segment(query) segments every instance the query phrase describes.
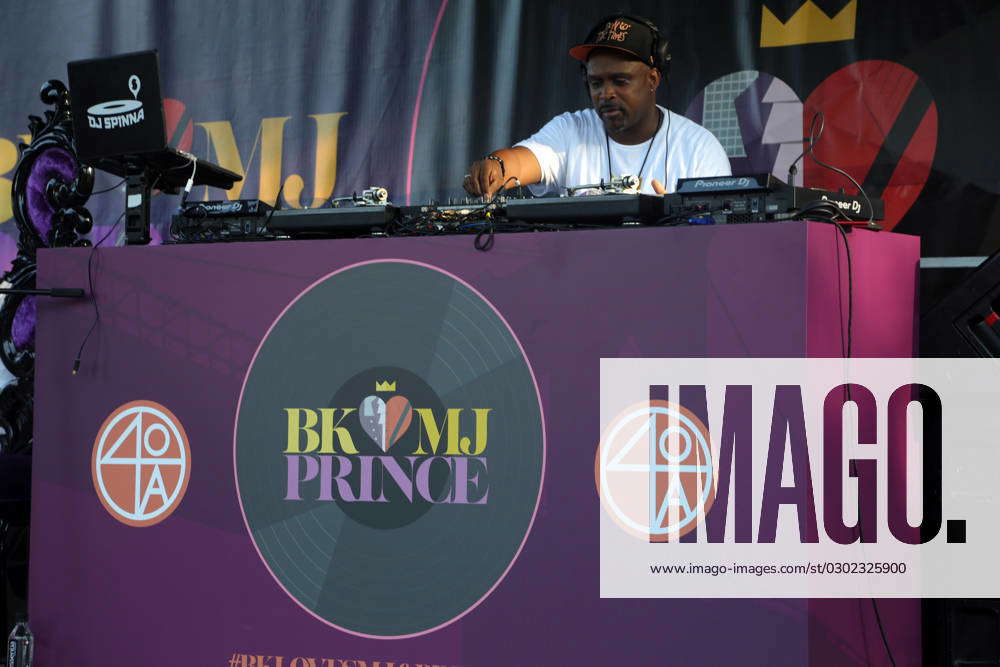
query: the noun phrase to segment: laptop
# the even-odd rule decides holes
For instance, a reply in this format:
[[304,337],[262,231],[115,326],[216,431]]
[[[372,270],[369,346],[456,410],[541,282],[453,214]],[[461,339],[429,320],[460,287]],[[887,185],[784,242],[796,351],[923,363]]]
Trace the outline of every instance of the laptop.
[[[193,171],[184,167],[193,163],[194,156],[169,146],[167,140],[157,51],[152,50],[71,62],[67,64],[77,156],[81,162],[123,177],[128,162],[140,160],[161,175],[158,185],[161,189],[175,188],[183,184]],[[243,177],[221,167],[198,159],[195,185],[206,185],[226,189]]]
[[108,57],[70,62],[67,66],[70,86],[76,146],[79,159],[87,163],[107,157],[154,152],[166,148],[165,122],[159,77],[158,55],[155,50]]

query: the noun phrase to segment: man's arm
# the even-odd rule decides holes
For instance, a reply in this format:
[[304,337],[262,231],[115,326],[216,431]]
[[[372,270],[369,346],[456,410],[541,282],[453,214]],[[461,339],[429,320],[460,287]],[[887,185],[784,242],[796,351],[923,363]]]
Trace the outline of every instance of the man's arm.
[[462,185],[470,195],[492,198],[501,187],[508,189],[515,187],[514,178],[522,185],[531,185],[539,182],[542,178],[541,167],[533,152],[524,146],[517,146],[512,148],[495,151],[490,154],[497,157],[501,160],[485,158],[472,163]]

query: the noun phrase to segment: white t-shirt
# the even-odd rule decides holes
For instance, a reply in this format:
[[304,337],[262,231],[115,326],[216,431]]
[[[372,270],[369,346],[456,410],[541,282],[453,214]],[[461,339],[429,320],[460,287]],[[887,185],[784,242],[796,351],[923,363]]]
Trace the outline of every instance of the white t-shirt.
[[[611,172],[614,178],[629,174],[642,178],[641,192],[653,193],[652,179],[656,178],[667,186],[667,192],[673,192],[678,178],[721,176],[731,175],[731,167],[724,149],[712,133],[687,118],[658,107],[665,115],[651,147],[648,141],[630,146],[610,140]],[[558,115],[528,139],[515,144],[532,150],[541,167],[542,181],[530,187],[531,192],[537,196],[549,193],[564,194],[565,188],[608,181],[608,145],[602,121],[593,108]],[[639,171],[648,148],[650,154],[640,175]],[[666,161],[667,176],[663,175]]]

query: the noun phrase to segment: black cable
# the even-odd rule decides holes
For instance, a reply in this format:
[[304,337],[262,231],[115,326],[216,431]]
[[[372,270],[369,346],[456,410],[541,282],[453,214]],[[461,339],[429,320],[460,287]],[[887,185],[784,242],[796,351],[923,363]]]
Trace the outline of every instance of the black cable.
[[[658,123],[654,135],[650,138],[648,147],[639,171],[637,175],[641,188],[642,180],[642,173],[644,169],[657,135],[661,128],[664,120],[663,115],[658,115]],[[606,129],[605,130],[606,145],[609,183],[614,180],[612,175],[610,147],[610,139]],[[668,118],[668,133],[669,131],[669,116]]]
[[[848,314],[846,358],[852,358],[853,334],[853,280],[852,257],[847,234],[841,225],[837,223],[837,216],[842,217],[845,221],[849,220],[840,207],[829,201],[816,201],[806,206],[797,213],[800,217],[814,211],[824,213],[829,219],[823,221],[834,225],[843,239],[846,253],[848,277]],[[868,204],[870,213],[869,224],[873,221],[874,210],[868,196],[854,178],[849,175],[846,171],[828,164],[817,158],[814,152],[814,148],[822,136],[825,126],[825,117],[821,111],[817,111],[811,122],[808,148],[795,160],[789,170],[789,176],[794,175],[794,165],[801,158],[806,155],[819,165],[841,174],[850,180],[858,189]],[[819,129],[815,128],[819,121]]]
[[659,218],[655,224],[666,226],[678,226],[687,224],[696,225],[699,223],[690,223],[688,219],[696,217],[709,217],[713,216],[717,213],[722,213],[725,209],[721,208],[705,210],[695,206],[693,206],[670,215]]
[[474,242],[474,249],[485,252],[490,250],[493,246],[495,241],[495,227],[494,222],[489,212],[490,208],[496,205],[500,198],[507,184],[512,181],[515,183],[515,187],[520,186],[520,181],[514,176],[506,178],[496,192],[491,200],[476,210],[463,217],[465,222],[469,222],[470,218],[477,217],[479,213],[487,218],[485,227],[476,236]]
[[[876,619],[876,624],[880,634],[882,642],[889,660],[892,666],[896,667],[896,662],[888,641],[883,622],[877,604],[876,599],[873,597],[868,599],[870,599]],[[862,543],[864,543],[864,539],[861,521],[859,517],[857,528],[858,535]],[[852,475],[856,475],[856,469],[853,468],[853,459],[851,463],[852,469]],[[850,400],[850,385],[848,385],[848,400]]]
[[796,217],[804,219],[818,219],[823,222],[835,222],[840,218],[849,221],[837,205],[832,202],[819,200],[815,201],[796,212]]
[[474,245],[475,249],[484,252],[488,251],[493,247],[495,239],[494,228],[492,221],[487,223],[486,228],[478,233],[475,238]]
[[92,263],[97,249],[112,233],[125,216],[125,212],[122,213],[108,231],[91,249],[87,267],[88,275],[89,293],[92,300],[94,311],[94,320],[90,328],[82,341],[73,365],[72,374],[76,375],[79,369],[84,348],[94,330],[99,322],[100,316],[99,309],[94,291],[92,271]]
[[[788,169],[788,185],[794,186],[793,179],[797,172],[797,163],[808,154],[812,154],[815,143],[819,138],[815,132],[815,127],[817,120],[820,116],[821,112],[817,112],[813,117],[811,122],[809,135],[807,139],[809,145],[792,162]],[[823,133],[821,129],[820,135]],[[795,203],[793,200],[793,207]],[[793,195],[794,198],[794,190]]]
[[[425,211],[414,214],[405,214],[386,227],[386,235],[431,236],[466,231],[471,232],[473,227],[482,227],[476,233],[474,248],[485,252],[493,246],[499,221],[493,216],[507,184],[513,182],[520,188],[520,183],[515,176],[506,178],[490,200],[473,207],[449,207],[446,211],[433,206],[427,206]],[[503,221],[502,227],[503,231],[531,231],[535,227],[512,221]]]
[[[889,660],[892,666],[896,667],[896,662],[888,641],[883,622],[877,604],[876,599],[873,597],[868,599],[870,599],[876,619],[876,624],[880,634],[882,642]],[[858,535],[863,545],[864,539],[862,527],[862,523],[859,518],[857,526]],[[856,469],[853,468],[853,460],[851,464],[852,468],[851,474],[856,476]],[[848,385],[848,400],[850,400],[850,385]]]
[[847,233],[840,224],[832,223],[839,232],[844,241],[847,261],[848,281],[848,314],[847,335],[846,358],[852,358],[852,341],[853,319],[853,283],[852,256]]
[[896,662],[889,646],[883,623],[881,618],[875,598],[870,598],[876,618],[877,624],[881,637],[884,646],[888,657],[893,667],[896,667]]
[[[813,117],[810,128],[809,146],[793,162],[789,169],[789,185],[795,186],[791,181],[795,173],[795,164],[807,154],[816,164],[841,174],[850,180],[865,199],[869,207],[869,216],[868,225],[872,224],[874,217],[874,209],[870,199],[858,182],[845,171],[819,160],[814,153],[814,148],[825,128],[825,118],[820,110]],[[836,215],[829,221],[837,229],[844,241],[847,261],[848,281],[848,313],[846,358],[852,358],[853,332],[853,276],[851,251],[846,231],[836,221]],[[881,639],[890,663],[895,667],[896,662],[888,641],[876,600],[872,596],[871,601]],[[836,213],[848,219],[838,207],[827,202],[815,202],[799,211],[800,215],[815,210],[823,210],[828,213],[831,207],[836,209]],[[859,538],[864,541],[860,520],[858,526]],[[817,118],[821,127],[816,131]]]
[[[810,145],[802,155],[808,155],[817,165],[826,168],[847,178],[857,189],[868,205],[869,215],[867,225],[872,226],[874,222],[874,209],[870,198],[860,184],[846,171],[838,167],[829,164],[819,159],[816,155],[814,150],[815,146],[819,142],[825,128],[825,117],[822,111],[817,111],[814,115],[811,123],[810,132]],[[818,118],[819,124],[819,129],[817,133],[815,127]],[[793,174],[791,167],[788,173]]]
[[90,192],[90,196],[101,194],[114,190],[124,184],[127,179],[124,178],[116,184],[108,188],[94,192]]
[[390,234],[409,235],[417,236],[424,234],[423,230],[416,226],[420,221],[424,219],[424,216],[410,217],[402,217],[391,222],[387,228]]
[[[669,192],[669,187],[670,185],[668,172],[669,152],[669,147],[671,124],[670,109],[665,107],[667,118],[667,126],[665,138],[664,176],[663,189],[664,187],[665,192]],[[669,81],[667,81],[667,95],[669,98]]]
[[279,188],[279,190],[276,196],[275,203],[272,209],[269,213],[264,225],[264,229],[267,230],[269,229],[269,225],[274,214],[277,210],[281,208],[281,198],[283,191],[284,185],[284,181]]
[[[853,282],[852,259],[847,234],[842,225],[833,222],[844,241],[846,252],[848,276],[848,314],[847,337],[847,353],[846,358],[851,358],[852,352],[853,306]],[[875,616],[876,622],[885,651],[892,666],[896,667],[896,662],[888,640],[884,625],[879,611],[876,599],[872,597],[870,599]],[[863,544],[864,540],[860,519],[858,525],[858,534]],[[850,386],[848,386],[848,398],[850,401]]]
[[516,187],[522,186],[519,180],[516,176],[512,176],[506,178],[495,193],[493,198],[482,207],[483,212],[490,206],[494,205],[500,198],[504,190],[509,182],[514,181]]

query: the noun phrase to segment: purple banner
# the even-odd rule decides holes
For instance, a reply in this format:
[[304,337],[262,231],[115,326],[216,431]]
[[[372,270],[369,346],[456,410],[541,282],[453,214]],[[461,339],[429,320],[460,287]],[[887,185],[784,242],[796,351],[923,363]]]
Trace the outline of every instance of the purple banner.
[[[598,588],[598,497],[595,485],[600,357],[839,356],[840,337],[815,334],[846,327],[842,240],[830,225],[783,223],[773,225],[501,235],[490,252],[476,251],[471,236],[99,249],[92,268],[100,321],[74,377],[72,360],[94,314],[90,302],[39,303],[30,601],[38,664],[138,664],[248,667],[316,665],[444,666],[728,664],[782,666],[846,664],[880,645],[859,635],[837,604],[799,600],[601,600]],[[916,238],[859,231],[850,234],[855,272],[855,323],[897,301],[913,303]],[[884,601],[879,604],[898,665],[919,661],[919,608],[914,601]],[[905,356],[912,350],[912,311],[887,329],[853,331],[856,355]],[[39,286],[87,285],[88,250],[41,251]],[[363,482],[373,469],[381,487]]]

